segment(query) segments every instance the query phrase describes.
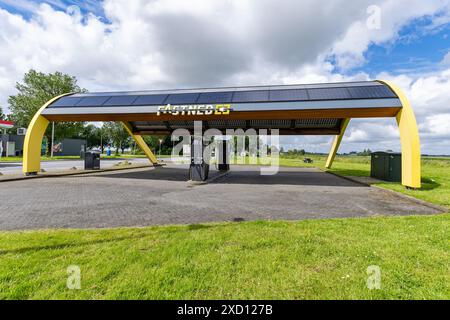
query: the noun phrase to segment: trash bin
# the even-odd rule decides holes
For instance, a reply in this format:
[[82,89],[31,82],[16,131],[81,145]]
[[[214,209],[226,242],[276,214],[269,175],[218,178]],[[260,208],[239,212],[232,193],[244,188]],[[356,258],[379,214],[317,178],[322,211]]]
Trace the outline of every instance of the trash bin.
[[87,170],[99,170],[100,168],[100,153],[94,152],[86,152],[84,153],[85,159],[85,164],[84,169]]
[[371,155],[371,177],[382,180],[394,182],[401,182],[401,153],[389,152],[380,152],[373,152]]

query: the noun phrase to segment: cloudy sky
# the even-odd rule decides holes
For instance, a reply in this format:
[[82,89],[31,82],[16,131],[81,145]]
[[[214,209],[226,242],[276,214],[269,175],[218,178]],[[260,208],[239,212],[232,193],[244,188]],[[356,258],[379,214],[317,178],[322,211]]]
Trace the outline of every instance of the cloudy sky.
[[[379,79],[393,80],[404,89],[410,99],[419,122],[423,154],[450,154],[450,0],[372,0],[368,1],[328,0],[147,0],[62,1],[0,0],[0,106],[7,110],[7,97],[15,92],[14,86],[30,68],[45,72],[61,71],[76,76],[81,86],[91,91],[169,88],[183,88],[205,86],[306,83]],[[340,151],[346,152],[367,148],[379,150],[400,148],[397,128],[393,119],[375,119],[371,120],[351,120]],[[281,141],[286,148],[305,148],[310,151],[327,152],[332,137],[324,136],[283,137]]]

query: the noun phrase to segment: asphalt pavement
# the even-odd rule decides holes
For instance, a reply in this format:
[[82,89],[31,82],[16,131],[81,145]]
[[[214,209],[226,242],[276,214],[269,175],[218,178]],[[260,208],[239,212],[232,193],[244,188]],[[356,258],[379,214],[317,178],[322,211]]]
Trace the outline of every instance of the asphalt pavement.
[[328,218],[364,217],[380,215],[401,215],[434,214],[442,212],[392,192],[366,186],[326,173],[314,168],[283,168],[275,175],[262,176],[257,166],[232,166],[229,173],[221,176],[213,167],[209,175],[214,180],[207,184],[193,185],[188,182],[188,166],[169,164],[163,167],[152,167],[69,176],[53,177],[6,182],[0,183],[0,230],[50,228],[92,228],[138,226],[169,224],[191,224],[218,221],[269,220],[294,220]]

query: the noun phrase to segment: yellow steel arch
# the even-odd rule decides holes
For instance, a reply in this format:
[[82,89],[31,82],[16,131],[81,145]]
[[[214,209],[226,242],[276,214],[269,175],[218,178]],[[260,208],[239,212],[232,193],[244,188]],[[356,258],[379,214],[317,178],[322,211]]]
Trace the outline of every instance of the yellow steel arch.
[[[22,170],[25,175],[33,175],[40,171],[41,149],[42,141],[43,137],[49,123],[49,120],[44,117],[41,113],[48,106],[60,98],[71,94],[73,93],[68,93],[56,97],[50,100],[39,109],[33,117],[28,127],[24,141],[23,152],[23,168]],[[127,122],[122,122],[127,131],[133,138],[137,144],[144,152],[153,165],[157,164],[157,159],[143,139],[141,135],[133,134],[130,124]]]
[[[402,108],[396,116],[397,123],[399,128],[402,152],[402,185],[412,188],[421,188],[421,158],[419,134],[417,124],[413,110],[406,96],[401,89],[390,81],[378,80],[380,82],[388,86],[398,97],[402,105]],[[333,144],[326,162],[326,167],[327,169],[331,168],[333,162],[346,128],[350,119],[345,119],[341,127],[340,134],[335,137]]]
[[123,125],[127,131],[129,133],[136,143],[142,150],[153,165],[157,165],[157,159],[142,137],[142,136],[138,134],[134,134],[132,130],[132,127],[129,122],[122,122]]
[[397,123],[399,128],[402,154],[402,185],[412,188],[421,188],[421,157],[419,133],[414,112],[406,96],[401,89],[390,81],[378,80],[380,82],[390,87],[393,92],[398,96],[402,105],[402,109],[398,113],[396,117]]
[[343,137],[346,129],[350,120],[350,118],[345,118],[347,119],[343,119],[340,130],[340,134],[335,136],[332,147],[329,154],[327,159],[326,166],[325,166],[327,169],[331,168],[333,162]]
[[45,117],[41,115],[42,111],[49,105],[58,99],[72,93],[67,93],[56,97],[50,100],[39,109],[33,117],[29,125],[25,136],[23,150],[23,173],[26,175],[35,174],[40,171],[40,165],[41,151],[42,139],[49,122]]

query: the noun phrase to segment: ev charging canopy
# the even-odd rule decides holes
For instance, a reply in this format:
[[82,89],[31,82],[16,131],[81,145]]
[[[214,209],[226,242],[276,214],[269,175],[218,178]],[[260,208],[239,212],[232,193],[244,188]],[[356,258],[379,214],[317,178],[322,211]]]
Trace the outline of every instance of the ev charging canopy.
[[406,97],[400,89],[390,81],[374,81],[289,85],[234,87],[118,92],[71,93],[56,97],[48,102],[36,113],[29,126],[25,138],[23,168],[25,174],[37,173],[40,168],[40,151],[43,135],[50,121],[120,121],[148,157],[151,163],[156,164],[158,160],[143,140],[141,135],[170,134],[175,130],[181,128],[193,131],[195,121],[201,121],[205,128],[215,128],[223,132],[227,129],[278,129],[280,135],[331,135],[335,137],[326,165],[327,169],[331,167],[347,126],[351,118],[378,118],[395,117],[399,126],[402,154],[402,185],[413,188],[421,188],[420,147],[418,129],[413,111]]

